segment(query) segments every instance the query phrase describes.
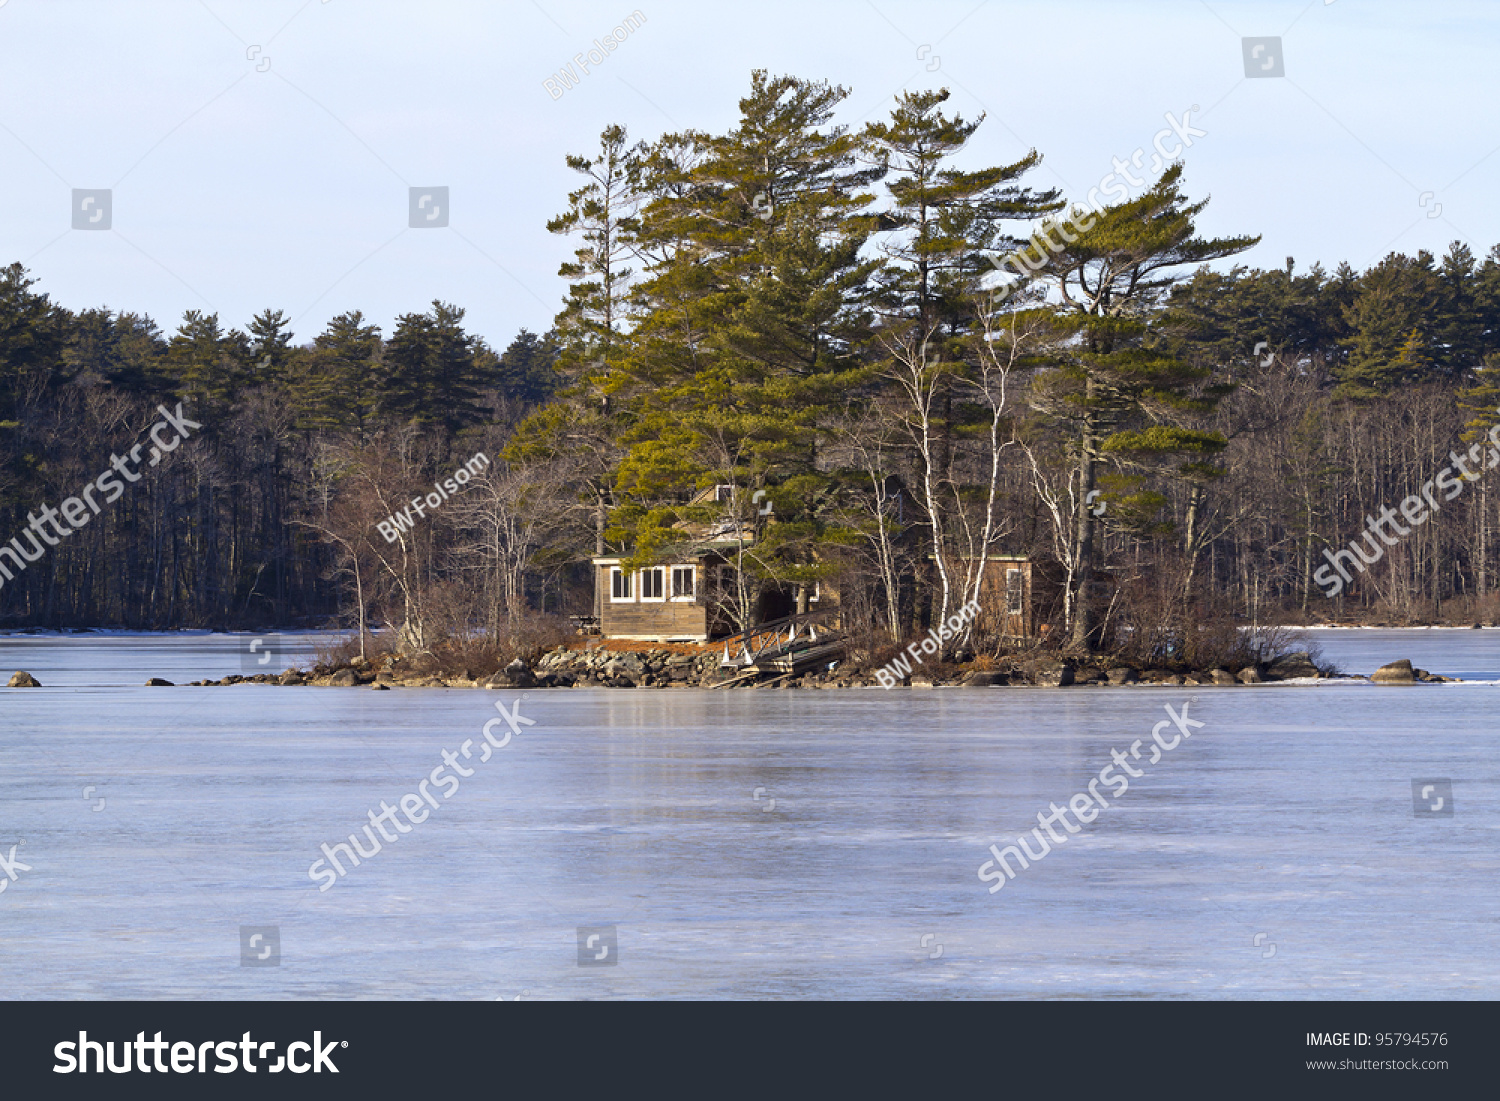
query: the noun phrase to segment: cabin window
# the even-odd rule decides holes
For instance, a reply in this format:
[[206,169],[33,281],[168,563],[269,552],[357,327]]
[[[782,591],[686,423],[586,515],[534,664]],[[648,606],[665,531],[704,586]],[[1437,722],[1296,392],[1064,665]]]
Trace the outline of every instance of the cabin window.
[[1021,569],[1012,568],[1006,570],[1006,606],[1008,615],[1019,615],[1023,613],[1024,575]]
[[664,600],[665,578],[665,569],[661,567],[653,567],[640,571],[641,583],[641,593],[640,597],[642,601],[660,601]]
[[631,585],[631,574],[618,567],[611,567],[611,600],[615,602],[627,602],[632,600]]
[[673,600],[691,600],[695,598],[696,567],[691,565],[671,567],[671,595]]

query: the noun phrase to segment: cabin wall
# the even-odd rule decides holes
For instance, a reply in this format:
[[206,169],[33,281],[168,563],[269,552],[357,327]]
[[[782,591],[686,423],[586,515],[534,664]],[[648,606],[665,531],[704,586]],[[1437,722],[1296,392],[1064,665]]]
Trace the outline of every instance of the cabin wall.
[[[996,635],[1012,638],[1032,638],[1037,628],[1033,602],[1033,577],[1032,564],[1029,560],[1011,561],[987,561],[981,577],[979,598],[980,614],[976,621],[976,628],[981,635]],[[1011,574],[1015,570],[1014,592]]]
[[[708,609],[695,601],[684,600],[644,601],[640,598],[638,579],[632,584],[632,595],[630,601],[614,601],[611,596],[611,565],[595,565],[595,581],[600,600],[600,632],[603,637],[643,641],[664,641],[672,639],[687,639],[703,641],[708,639]],[[700,566],[698,584],[702,584],[702,571]]]

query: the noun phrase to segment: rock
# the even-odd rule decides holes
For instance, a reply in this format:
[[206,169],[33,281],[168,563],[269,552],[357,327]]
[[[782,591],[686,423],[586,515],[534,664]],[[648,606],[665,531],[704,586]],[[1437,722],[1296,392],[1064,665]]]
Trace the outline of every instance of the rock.
[[298,673],[292,670],[288,670],[280,676],[277,683],[284,686],[291,685],[300,686],[306,683],[305,679]]
[[540,687],[540,683],[535,675],[525,662],[518,658],[508,664],[503,671],[506,684],[511,687],[526,688]]
[[42,687],[40,683],[30,674],[24,671],[18,671],[13,674],[8,683],[8,687],[15,688],[27,688]]
[[1238,680],[1243,684],[1251,684],[1264,683],[1264,679],[1256,666],[1248,666],[1238,674]]
[[910,681],[910,686],[915,689],[920,688],[930,689],[934,687],[934,682],[930,677],[924,676],[913,676]]
[[175,686],[174,683],[161,678],[151,677],[144,685],[148,687],[168,687]]
[[355,687],[358,683],[358,677],[353,669],[346,668],[332,675],[327,682],[329,686],[338,687]]
[[372,684],[372,690],[388,691],[391,690],[389,684],[381,682],[377,682]]
[[1212,683],[1216,685],[1233,685],[1237,683],[1236,678],[1226,670],[1219,668],[1215,668],[1209,674]]
[[1049,687],[1065,687],[1073,684],[1075,671],[1072,665],[1065,662],[1045,665],[1038,668],[1035,674],[1035,682],[1038,686]]
[[1416,676],[1411,663],[1408,659],[1402,659],[1386,664],[1375,671],[1371,678],[1374,683],[1393,684],[1408,684],[1415,683]]
[[623,675],[638,679],[644,676],[647,671],[646,663],[638,653],[629,652],[609,660],[604,667],[606,673],[615,676]]
[[1114,686],[1135,683],[1139,680],[1139,675],[1135,669],[1128,667],[1116,667],[1108,670],[1106,675],[1108,683]]
[[983,688],[1008,685],[1009,679],[1005,673],[989,671],[969,673],[961,685],[966,688]]
[[1317,677],[1320,673],[1312,662],[1309,654],[1305,652],[1294,652],[1277,658],[1267,666],[1265,674],[1268,679],[1280,680]]

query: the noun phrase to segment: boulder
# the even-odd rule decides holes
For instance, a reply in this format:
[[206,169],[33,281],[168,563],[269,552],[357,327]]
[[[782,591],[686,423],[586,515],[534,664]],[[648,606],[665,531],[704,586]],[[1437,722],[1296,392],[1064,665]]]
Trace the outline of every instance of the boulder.
[[1251,684],[1264,683],[1264,679],[1260,673],[1257,667],[1252,665],[1245,668],[1238,675],[1238,680],[1243,684]]
[[962,686],[966,688],[983,688],[1009,685],[1009,678],[1005,673],[990,671],[971,672],[962,682]]
[[292,670],[288,670],[280,676],[277,683],[284,686],[292,685],[299,686],[307,684],[305,680],[298,672]]
[[372,690],[376,690],[387,691],[391,690],[389,684],[382,682],[376,682],[372,684]]
[[1371,679],[1374,683],[1387,684],[1410,684],[1415,683],[1417,676],[1409,659],[1401,659],[1382,666],[1374,672]]
[[174,683],[164,679],[153,677],[144,683],[146,687],[160,687],[164,686],[168,687],[175,686]]
[[910,686],[915,689],[923,688],[930,689],[934,687],[934,682],[930,677],[924,676],[913,676],[910,681]]
[[328,686],[339,687],[355,687],[358,683],[358,676],[352,668],[345,668],[332,675],[328,681]]
[[1044,665],[1038,668],[1035,675],[1035,682],[1038,686],[1049,687],[1065,687],[1073,684],[1075,671],[1072,665],[1064,662]]
[[8,683],[8,687],[15,688],[27,688],[42,687],[40,683],[30,674],[24,671],[18,671],[13,674]]
[[503,671],[505,678],[511,685],[519,687],[535,687],[538,683],[535,675],[527,664],[520,657],[509,662]]
[[1266,669],[1267,679],[1280,680],[1317,677],[1320,673],[1307,652],[1295,652],[1281,656],[1270,662]]
[[1215,668],[1209,674],[1211,682],[1216,685],[1233,685],[1238,683],[1233,675],[1226,670],[1221,668]]
[[1128,667],[1115,667],[1107,671],[1107,680],[1110,685],[1116,686],[1135,683],[1139,680],[1139,675],[1135,669]]

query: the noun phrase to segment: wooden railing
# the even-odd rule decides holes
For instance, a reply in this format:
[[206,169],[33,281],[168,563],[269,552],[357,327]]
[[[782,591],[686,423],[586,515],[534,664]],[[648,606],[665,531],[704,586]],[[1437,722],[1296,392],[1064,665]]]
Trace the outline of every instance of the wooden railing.
[[[794,634],[798,640],[809,637],[823,621],[832,614],[831,610],[793,615],[755,625],[740,633],[723,639],[727,658],[721,661],[721,668],[752,664],[759,654],[789,644]],[[824,625],[819,637],[831,637],[832,632]]]

